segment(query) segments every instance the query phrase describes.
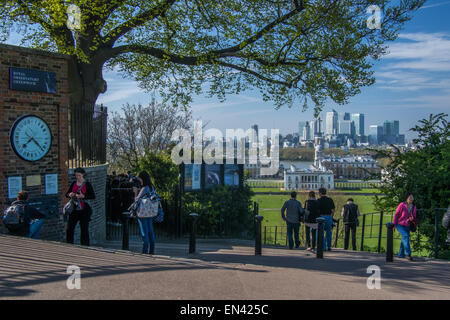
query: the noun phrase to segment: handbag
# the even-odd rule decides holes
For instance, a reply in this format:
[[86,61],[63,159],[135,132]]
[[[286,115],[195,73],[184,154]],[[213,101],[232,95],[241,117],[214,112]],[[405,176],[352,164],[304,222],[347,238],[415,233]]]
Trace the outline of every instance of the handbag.
[[66,203],[63,208],[63,213],[64,215],[68,215],[72,213],[74,209],[75,205],[72,199],[70,199],[69,202]]
[[138,201],[139,201],[138,207],[136,213],[138,218],[152,218],[156,216],[157,216],[159,207],[159,200],[153,199],[149,196],[143,196],[145,197],[141,197]]
[[[80,205],[79,201],[71,198],[68,203],[65,204],[63,208],[63,213],[64,215],[68,215],[72,213],[75,209],[76,206]],[[78,193],[79,193],[85,184],[87,182],[83,182],[81,186],[79,188],[77,192]],[[76,201],[79,203],[77,205]]]

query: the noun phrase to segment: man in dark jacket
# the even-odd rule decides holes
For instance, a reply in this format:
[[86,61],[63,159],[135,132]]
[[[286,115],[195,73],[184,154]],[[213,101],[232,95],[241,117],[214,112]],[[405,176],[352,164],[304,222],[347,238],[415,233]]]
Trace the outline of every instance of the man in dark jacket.
[[343,208],[342,211],[343,222],[345,227],[344,248],[346,250],[348,249],[350,232],[352,233],[352,246],[353,250],[356,250],[356,230],[358,221],[358,217],[360,214],[358,207],[354,202],[352,198],[349,198]]
[[21,218],[22,222],[18,228],[14,230],[8,230],[9,234],[19,236],[27,237],[37,239],[40,231],[44,222],[43,219],[47,217],[46,214],[40,212],[36,209],[28,204],[28,193],[25,191],[20,191],[17,197],[17,201],[12,202],[11,206],[23,206],[23,215]]
[[[293,249],[294,243],[292,236],[292,231],[294,231],[295,243],[295,247],[298,248],[300,244],[299,235],[300,222],[300,218],[304,215],[304,210],[301,203],[296,199],[296,193],[295,191],[291,193],[291,199],[286,201],[281,209],[281,215],[283,220],[286,221],[287,227],[287,235],[289,243],[289,249]],[[285,211],[287,212],[285,216]]]
[[319,188],[319,194],[320,198],[318,199],[319,205],[320,217],[324,219],[324,234],[323,249],[326,250],[331,251],[332,241],[332,234],[333,218],[335,210],[335,206],[334,201],[330,198],[326,196],[327,190],[324,188]]

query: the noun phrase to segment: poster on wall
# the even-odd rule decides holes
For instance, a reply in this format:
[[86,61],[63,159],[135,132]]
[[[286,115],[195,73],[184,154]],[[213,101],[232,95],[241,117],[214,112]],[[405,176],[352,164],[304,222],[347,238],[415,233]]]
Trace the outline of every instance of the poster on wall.
[[186,191],[199,190],[201,187],[201,165],[199,164],[185,164],[184,183],[184,187]]
[[192,190],[192,164],[185,164],[184,169],[184,188],[187,192],[188,191]]
[[8,180],[8,198],[11,199],[17,198],[18,193],[22,190],[22,179],[19,175],[19,177],[9,177]]
[[45,177],[45,186],[46,194],[48,195],[53,194],[57,194],[58,192],[58,181],[57,174],[47,174]]
[[199,190],[201,187],[201,164],[193,164],[192,167],[192,189],[195,190]]
[[225,164],[224,173],[224,179],[225,185],[234,186],[239,186],[239,166],[235,164]]
[[221,177],[220,179],[221,174],[220,171],[221,165],[217,164],[214,164],[210,165],[205,165],[205,188],[211,188],[217,186],[221,184]]

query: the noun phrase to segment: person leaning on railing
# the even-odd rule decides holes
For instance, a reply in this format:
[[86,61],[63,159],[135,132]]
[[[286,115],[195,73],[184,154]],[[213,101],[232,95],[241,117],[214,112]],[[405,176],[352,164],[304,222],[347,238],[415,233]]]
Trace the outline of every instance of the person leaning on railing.
[[400,203],[397,209],[393,220],[394,228],[397,229],[401,236],[401,243],[399,253],[399,258],[405,258],[406,254],[407,259],[412,261],[411,252],[410,240],[410,236],[411,226],[417,226],[417,214],[416,216],[417,209],[413,202],[414,202],[414,198],[412,193],[407,193],[405,202]]

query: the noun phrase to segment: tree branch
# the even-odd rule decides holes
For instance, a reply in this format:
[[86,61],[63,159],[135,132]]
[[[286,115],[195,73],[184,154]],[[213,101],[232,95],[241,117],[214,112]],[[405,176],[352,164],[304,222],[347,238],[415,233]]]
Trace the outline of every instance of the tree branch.
[[107,46],[112,47],[119,38],[135,28],[142,25],[147,22],[154,19],[159,16],[163,15],[173,4],[177,0],[165,0],[161,5],[161,3],[150,9],[144,11],[122,24],[115,28],[102,39],[104,44]]
[[303,3],[297,7],[293,10],[277,19],[272,22],[264,27],[252,36],[236,45],[231,47],[213,51],[211,53],[222,57],[227,54],[240,51],[247,46],[254,43],[278,25],[283,22],[294,16],[304,10]]

